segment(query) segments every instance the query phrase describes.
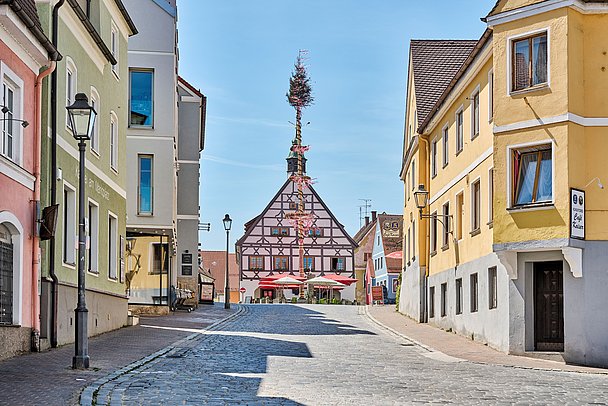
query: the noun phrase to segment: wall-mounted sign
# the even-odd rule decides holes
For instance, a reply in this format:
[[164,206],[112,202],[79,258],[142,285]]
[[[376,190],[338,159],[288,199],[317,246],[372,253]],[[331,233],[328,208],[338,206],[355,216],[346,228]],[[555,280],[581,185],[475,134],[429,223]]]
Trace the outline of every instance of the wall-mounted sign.
[[571,188],[570,193],[570,238],[585,239],[585,192],[577,189]]
[[375,301],[382,301],[383,303],[384,298],[383,291],[383,287],[381,286],[374,286],[370,289],[372,289],[372,300]]
[[182,265],[182,275],[187,276],[192,276],[192,266],[190,265]]
[[182,256],[182,264],[192,264],[192,254],[190,253],[183,253]]

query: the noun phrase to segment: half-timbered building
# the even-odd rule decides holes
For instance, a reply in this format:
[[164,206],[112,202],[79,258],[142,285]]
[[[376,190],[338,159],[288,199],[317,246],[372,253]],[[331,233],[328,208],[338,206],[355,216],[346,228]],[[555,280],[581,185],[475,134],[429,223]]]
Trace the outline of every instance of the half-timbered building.
[[[237,259],[240,271],[241,284],[246,290],[245,295],[254,298],[273,295],[273,292],[266,292],[259,282],[263,278],[275,275],[298,275],[300,266],[297,227],[287,217],[298,209],[298,186],[292,177],[297,167],[297,159],[293,153],[287,158],[288,166],[288,178],[260,215],[245,223],[245,234],[236,242]],[[304,188],[304,210],[312,215],[312,222],[306,233],[303,258],[304,268],[307,277],[325,276],[334,274],[354,278],[354,251],[357,245],[310,184]],[[355,284],[344,287],[337,296],[343,299],[355,300]],[[285,296],[289,298],[290,292],[286,291]]]

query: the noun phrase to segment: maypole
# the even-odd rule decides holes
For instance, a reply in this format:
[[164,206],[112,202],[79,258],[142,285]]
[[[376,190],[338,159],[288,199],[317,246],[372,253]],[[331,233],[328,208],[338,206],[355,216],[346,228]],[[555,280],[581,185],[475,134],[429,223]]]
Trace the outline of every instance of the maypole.
[[[304,267],[304,240],[306,231],[310,228],[312,221],[312,216],[305,211],[303,186],[310,184],[310,178],[304,175],[303,170],[303,154],[309,148],[302,145],[302,128],[301,124],[302,110],[312,104],[313,100],[308,76],[303,61],[303,56],[307,52],[300,49],[295,65],[295,69],[290,79],[290,86],[287,95],[288,103],[296,109],[295,141],[291,148],[297,155],[297,175],[292,176],[292,180],[296,183],[298,192],[298,210],[294,213],[290,213],[290,217],[294,222],[297,227],[297,231],[299,252],[299,276],[305,278]],[[304,300],[304,291],[301,287],[299,297]]]

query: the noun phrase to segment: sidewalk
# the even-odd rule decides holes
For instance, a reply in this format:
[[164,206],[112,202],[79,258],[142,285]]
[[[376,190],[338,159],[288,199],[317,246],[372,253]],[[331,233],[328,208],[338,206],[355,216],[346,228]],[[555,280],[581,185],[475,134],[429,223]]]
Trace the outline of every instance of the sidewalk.
[[421,324],[396,311],[394,305],[386,306],[366,306],[366,314],[373,321],[386,329],[420,345],[430,351],[440,352],[449,356],[462,360],[479,363],[525,368],[557,370],[575,372],[608,374],[608,369],[568,365],[562,362],[553,361],[506,354],[495,350],[479,342],[473,341],[463,336],[445,331],[427,324]]
[[141,317],[139,326],[127,327],[94,337],[89,339],[90,368],[86,371],[70,369],[75,347],[72,344],[40,353],[33,353],[19,356],[0,362],[0,405],[68,405],[77,404],[80,392],[86,386],[118,369],[139,360],[192,334],[192,330],[204,329],[237,312],[239,306],[234,306],[229,310],[225,310],[222,304],[202,305],[192,313],[178,312],[166,316],[156,317]]

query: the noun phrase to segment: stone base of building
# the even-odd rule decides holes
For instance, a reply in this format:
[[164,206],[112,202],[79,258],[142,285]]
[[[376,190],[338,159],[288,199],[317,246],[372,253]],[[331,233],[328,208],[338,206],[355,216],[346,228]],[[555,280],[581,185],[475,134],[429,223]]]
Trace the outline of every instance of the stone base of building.
[[[86,293],[86,305],[88,312],[88,333],[89,337],[118,329],[127,325],[128,310],[127,297],[87,290]],[[60,284],[58,288],[57,329],[57,337],[58,345],[62,345],[74,342],[75,324],[75,310],[77,302],[77,287]]]
[[3,343],[0,347],[0,360],[6,359],[18,355],[25,353],[30,352],[32,347],[32,328],[11,326],[0,326],[0,343]]
[[198,289],[199,290],[197,277],[188,277],[178,276],[177,281],[177,286],[182,289],[187,289],[192,291],[192,297],[187,299],[184,303],[184,305],[190,306],[198,309],[198,296],[199,298]]
[[133,305],[129,304],[128,308],[131,314],[136,315],[151,315],[155,316],[168,315],[170,310],[168,305]]

